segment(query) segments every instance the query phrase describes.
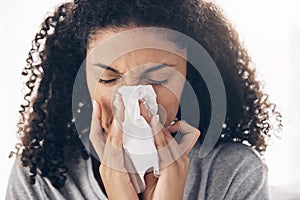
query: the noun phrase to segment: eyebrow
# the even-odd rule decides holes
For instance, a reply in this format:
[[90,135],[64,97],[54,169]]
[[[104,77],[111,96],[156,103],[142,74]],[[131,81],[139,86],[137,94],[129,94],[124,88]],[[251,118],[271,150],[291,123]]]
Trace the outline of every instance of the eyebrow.
[[108,70],[112,71],[118,74],[121,74],[119,71],[111,67],[101,63],[96,63],[98,64],[94,64],[95,66]]
[[[160,68],[168,67],[172,67],[176,65],[173,64],[163,63],[156,66],[152,67],[151,68],[144,71],[143,74],[149,73],[155,71],[162,69]],[[118,74],[122,74],[119,71],[107,65],[100,63],[96,63],[98,64],[94,64],[95,66],[108,70],[112,71]]]
[[176,66],[172,64],[162,63],[162,64],[152,67],[149,69],[145,70],[144,74],[159,70],[162,68],[167,67],[171,67]]

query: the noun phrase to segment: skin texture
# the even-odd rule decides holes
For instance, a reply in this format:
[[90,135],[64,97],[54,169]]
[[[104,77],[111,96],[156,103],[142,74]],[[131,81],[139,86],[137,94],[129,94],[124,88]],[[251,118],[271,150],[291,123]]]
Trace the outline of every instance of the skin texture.
[[[102,163],[99,169],[100,173],[107,195],[109,199],[138,199],[137,194],[130,180],[130,177],[123,165],[124,161],[122,150],[122,130],[119,125],[123,120],[124,110],[124,106],[120,95],[114,95],[117,88],[124,84],[124,82],[128,85],[136,85],[141,83],[141,79],[143,84],[152,84],[157,96],[157,103],[162,108],[158,114],[153,117],[140,99],[140,106],[141,114],[149,124],[153,131],[156,148],[159,150],[160,167],[165,162],[173,160],[173,162],[160,170],[160,175],[157,179],[152,172],[145,175],[146,189],[143,193],[144,199],[182,199],[183,195],[186,178],[189,166],[189,161],[188,154],[200,135],[200,131],[181,121],[171,125],[178,111],[179,100],[184,83],[182,77],[186,77],[186,61],[179,56],[172,53],[156,49],[139,49],[121,56],[108,65],[115,70],[99,68],[101,76],[94,93],[92,127],[90,135],[90,139]],[[104,32],[98,32],[90,42],[90,47],[87,53],[87,78],[89,83],[89,74],[92,73],[95,63],[101,63],[101,55],[96,60],[93,50],[104,40],[118,33],[119,31],[107,30]],[[181,143],[178,145],[169,132],[176,132],[181,131],[184,135]],[[154,63],[164,63],[169,65],[148,74],[143,72],[152,68]],[[105,164],[112,160],[119,165],[119,171]],[[100,132],[103,128],[108,141],[105,143],[102,138]],[[113,113],[112,101],[117,101],[117,109]],[[167,79],[167,83],[159,84],[155,82]],[[189,141],[188,147],[183,141]],[[170,188],[174,189],[172,193],[168,192]],[[117,79],[112,82],[108,80]],[[156,39],[162,36],[157,35]],[[140,75],[145,76],[140,79]]]
[[[68,1],[58,6],[55,11],[47,16],[33,39],[22,74],[25,81],[24,85],[25,91],[20,109],[20,119],[18,123],[18,133],[21,143],[16,144],[16,150],[11,155],[16,154],[20,155],[23,165],[30,171],[29,183],[33,185],[40,170],[43,178],[47,178],[55,188],[61,188],[66,184],[68,168],[67,164],[70,160],[89,159],[90,153],[83,144],[79,136],[90,128],[90,119],[86,120],[86,115],[90,116],[92,104],[85,83],[76,89],[81,96],[76,102],[73,101],[74,81],[87,54],[87,49],[90,49],[88,42],[95,31],[102,30],[109,27],[124,27],[134,24],[139,26],[168,28],[185,34],[192,38],[205,48],[218,67],[222,76],[226,90],[227,102],[227,112],[219,143],[228,142],[246,143],[262,155],[266,149],[267,142],[274,132],[281,129],[281,115],[278,111],[276,105],[271,102],[256,78],[255,69],[247,50],[240,41],[238,34],[230,21],[225,16],[221,8],[212,1],[200,0],[145,0],[141,1],[107,0],[98,1],[90,0],[83,0],[79,1]],[[205,137],[210,120],[210,98],[204,82],[198,74],[188,65],[187,70],[187,76],[198,97],[201,117],[198,127],[201,131],[200,144]],[[75,125],[76,121],[85,123],[79,130]],[[105,122],[107,130],[111,123],[111,119]],[[85,81],[86,77],[81,75],[79,79]]]
[[[153,87],[157,95],[157,102],[160,108],[159,110],[159,114],[164,116],[162,120],[167,127],[174,119],[178,110],[180,96],[182,91],[186,74],[186,60],[176,54],[157,49],[143,49],[135,50],[119,57],[110,64],[103,62],[104,58],[101,56],[97,56],[97,51],[92,51],[97,48],[100,43],[127,29],[122,28],[117,31],[115,30],[110,30],[100,31],[92,37],[92,38],[89,42],[89,47],[87,50],[87,78],[89,83],[90,75],[96,70],[101,74],[99,79],[103,81],[95,84],[97,84],[95,92],[90,91],[91,97],[97,101],[100,105],[102,110],[102,127],[106,133],[110,131],[113,118],[112,104],[114,99],[113,95],[120,86],[125,85],[151,84]],[[158,65],[159,64],[166,64],[169,66],[143,75],[144,72]],[[98,67],[94,69],[98,62],[109,66],[120,73],[117,73],[111,70],[105,69]],[[152,37],[154,42],[165,39],[167,37],[153,33]],[[157,84],[156,83],[167,79],[167,83]],[[102,82],[114,79],[119,79],[109,83]]]

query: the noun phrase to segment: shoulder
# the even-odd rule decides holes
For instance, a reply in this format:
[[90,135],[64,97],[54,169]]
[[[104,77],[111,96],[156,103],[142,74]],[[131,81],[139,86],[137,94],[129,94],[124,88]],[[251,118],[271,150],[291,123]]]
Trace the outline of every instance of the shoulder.
[[92,170],[91,159],[85,160],[81,158],[76,160],[71,160],[65,163],[68,169],[67,173],[65,174],[66,178],[66,181],[63,187],[59,189],[55,188],[47,177],[42,176],[39,169],[36,175],[36,181],[33,185],[29,182],[31,173],[29,169],[23,166],[20,157],[18,155],[12,168],[7,187],[6,196],[6,200],[12,199],[16,200],[17,199],[64,199],[72,200],[79,199],[106,199],[105,195],[101,190],[97,183]]
[[[240,143],[226,142],[218,144],[206,157],[202,158],[196,156],[196,159],[199,159],[202,170],[215,174],[212,178],[220,179],[221,177],[226,178],[226,177],[230,179],[237,178],[241,181],[245,180],[246,178],[259,179],[264,178],[266,175],[268,170],[264,160],[256,151],[250,147]],[[255,175],[258,177],[253,177]]]
[[27,185],[27,183],[29,184],[30,177],[30,173],[29,168],[23,166],[21,159],[21,155],[17,155],[15,159],[12,167],[11,170],[9,179],[10,183],[14,185],[15,183],[17,186],[18,182],[26,183]]
[[[63,190],[68,189],[69,185],[64,187],[60,190],[55,188],[51,183],[49,179],[41,175],[41,171],[37,168],[37,173],[35,177],[35,183],[33,184],[30,183],[30,176],[32,175],[29,168],[23,166],[21,159],[21,155],[18,155],[15,159],[13,166],[12,166],[7,187],[6,194],[6,199],[28,199],[26,198],[35,199],[65,199],[64,196],[65,194]],[[68,174],[65,176],[69,176]]]
[[226,142],[216,145],[215,147],[209,154],[202,158],[199,155],[199,150],[195,151],[191,158],[191,163],[188,178],[189,183],[187,183],[190,194],[196,195],[198,199],[244,199],[252,196],[255,199],[268,199],[267,174],[267,168],[265,163],[261,156],[252,148],[243,144],[230,142]]
[[210,163],[210,165],[222,166],[223,169],[229,170],[228,166],[236,169],[243,166],[250,170],[252,169],[261,168],[265,168],[266,171],[268,169],[267,168],[264,161],[262,156],[258,154],[258,152],[252,148],[243,144],[239,143],[229,142],[225,142],[217,145],[206,157],[202,158],[197,158],[200,159],[205,160],[205,163]]
[[23,166],[21,160],[21,156],[17,156],[11,169],[11,170],[8,182],[6,194],[6,199],[23,199],[27,197],[31,197],[34,199],[42,199],[46,196],[41,192],[41,188],[39,184],[30,185],[30,173],[29,169]]

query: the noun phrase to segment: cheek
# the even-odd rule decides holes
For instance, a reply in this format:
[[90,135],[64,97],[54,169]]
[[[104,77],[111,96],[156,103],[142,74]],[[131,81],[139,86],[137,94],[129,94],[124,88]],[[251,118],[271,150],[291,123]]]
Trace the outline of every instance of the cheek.
[[112,90],[114,89],[107,87],[97,87],[96,91],[95,96],[96,101],[100,104],[102,112],[101,116],[102,126],[105,129],[109,129],[111,124],[113,120],[112,105],[112,99],[113,95]]
[[176,96],[174,93],[173,93],[168,89],[161,86],[154,86],[154,89],[157,95],[157,102],[159,105],[159,109],[160,121],[166,126],[170,125],[170,124],[174,119],[176,116],[178,109],[180,101]]

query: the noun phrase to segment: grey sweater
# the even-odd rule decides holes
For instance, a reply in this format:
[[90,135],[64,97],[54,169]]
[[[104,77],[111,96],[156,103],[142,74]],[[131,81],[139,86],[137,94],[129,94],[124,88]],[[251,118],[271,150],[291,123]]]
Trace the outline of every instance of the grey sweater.
[[[185,188],[184,199],[188,200],[199,199],[217,200],[222,199],[244,200],[249,199],[261,200],[262,199],[269,199],[267,179],[267,167],[256,152],[249,147],[242,144],[232,143],[224,143],[217,146],[204,158],[199,158],[199,152],[196,146],[190,154],[190,167]],[[93,200],[98,199],[107,199],[98,184],[93,173],[91,159],[85,160],[81,159],[79,163],[70,165],[65,186],[59,190],[53,187],[48,179],[37,175],[37,179],[34,185],[29,185],[29,172],[27,168],[22,167],[19,157],[17,157],[11,172],[6,195],[6,200],[27,199],[59,199],[74,200],[89,199]]]

